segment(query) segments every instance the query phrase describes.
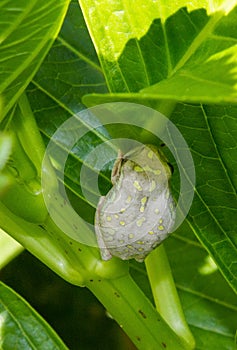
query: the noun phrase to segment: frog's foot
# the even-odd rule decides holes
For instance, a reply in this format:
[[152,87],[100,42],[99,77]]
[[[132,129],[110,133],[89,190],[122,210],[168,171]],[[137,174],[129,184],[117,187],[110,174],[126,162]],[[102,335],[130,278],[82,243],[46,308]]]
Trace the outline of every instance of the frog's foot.
[[99,226],[95,226],[95,230],[97,239],[97,242],[99,247],[102,260],[108,260],[112,258],[112,256],[110,252],[106,246],[102,236],[100,230]]
[[142,263],[144,260],[144,256],[142,257],[135,257],[135,260],[138,262]]
[[100,248],[100,252],[101,254],[102,260],[105,260],[106,261],[111,259],[112,257],[112,256],[108,249],[106,248]]

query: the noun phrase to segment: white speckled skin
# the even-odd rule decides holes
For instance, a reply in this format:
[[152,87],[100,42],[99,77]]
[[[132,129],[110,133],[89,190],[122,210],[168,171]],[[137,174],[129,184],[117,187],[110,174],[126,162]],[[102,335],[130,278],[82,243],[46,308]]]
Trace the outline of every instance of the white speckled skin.
[[97,207],[95,219],[95,230],[99,247],[101,252],[102,260],[108,260],[113,256],[117,256],[124,260],[134,258],[141,263],[147,255],[151,251],[167,237],[175,221],[175,213],[174,204],[168,183],[171,175],[170,168],[161,152],[154,145],[143,145],[122,156],[120,151],[118,158],[115,162],[111,177],[113,186],[106,196],[101,198]]

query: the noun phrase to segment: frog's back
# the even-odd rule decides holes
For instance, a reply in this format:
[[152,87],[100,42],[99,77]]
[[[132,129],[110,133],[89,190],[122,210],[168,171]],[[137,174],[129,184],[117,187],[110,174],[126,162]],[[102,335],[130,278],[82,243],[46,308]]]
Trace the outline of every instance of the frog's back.
[[167,237],[174,223],[175,216],[174,211],[174,205],[168,182],[170,175],[170,171],[167,164],[149,147],[144,146],[128,155],[130,159],[126,159],[127,155],[125,155],[119,178],[104,199],[99,215],[97,213],[97,230],[103,239],[104,246],[109,250],[110,254],[127,260],[133,258],[142,261],[151,250]]

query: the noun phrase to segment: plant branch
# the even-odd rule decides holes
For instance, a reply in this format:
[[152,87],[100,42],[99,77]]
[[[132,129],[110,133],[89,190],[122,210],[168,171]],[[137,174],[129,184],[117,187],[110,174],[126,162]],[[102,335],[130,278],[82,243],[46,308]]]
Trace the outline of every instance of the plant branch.
[[133,280],[129,274],[128,274],[119,278],[107,280],[108,279],[98,279],[98,278],[88,281],[86,285],[101,302],[120,326],[129,336],[139,350],[164,350],[164,348],[171,350],[184,350],[183,345],[180,339],[160,316],[138,286]]
[[148,276],[150,282],[153,295],[156,307],[158,311],[170,326],[183,341],[184,349],[194,349],[195,343],[194,339],[190,331],[184,316],[182,308],[175,285],[167,256],[163,244],[151,252],[145,260],[146,267]]

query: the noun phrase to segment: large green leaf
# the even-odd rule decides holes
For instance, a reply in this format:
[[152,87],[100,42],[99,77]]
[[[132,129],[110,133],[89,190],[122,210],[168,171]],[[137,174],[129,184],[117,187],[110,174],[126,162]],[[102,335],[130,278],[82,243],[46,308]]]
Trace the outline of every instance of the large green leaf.
[[[207,255],[197,242],[192,243],[194,239],[191,230],[197,234],[215,259],[232,286],[235,287],[233,264],[228,266],[236,257],[236,252],[233,243],[233,235],[229,237],[229,227],[235,225],[232,214],[232,209],[235,204],[233,190],[221,157],[226,158],[231,177],[235,177],[234,167],[236,139],[234,135],[229,138],[225,128],[225,138],[223,139],[221,121],[226,128],[228,118],[229,123],[233,122],[228,128],[229,133],[234,132],[234,108],[192,106],[187,104],[178,104],[172,116],[173,120],[183,133],[192,151],[197,168],[197,192],[191,213],[184,225],[180,229],[178,242],[174,239],[174,244],[167,244],[168,256],[180,258],[178,262],[171,260],[177,282],[181,290],[181,296],[187,312],[189,322],[194,328],[194,332],[197,336],[199,349],[205,349],[209,336],[212,340],[212,348],[219,343],[223,345],[223,349],[234,350],[233,328],[227,318],[233,320],[236,314],[236,306],[233,300],[233,295],[220,276],[216,280],[224,294],[212,294],[211,288],[203,292],[203,280],[197,270],[199,264],[203,263]],[[40,129],[47,143],[57,128],[74,113],[80,111],[83,107],[81,100],[84,94],[94,92],[106,93],[106,85],[84,22],[77,6],[76,1],[72,1],[67,17],[57,40],[28,90],[28,94]],[[103,142],[105,135],[103,131],[100,136],[92,131],[77,147],[70,151],[70,166],[66,167],[65,177],[68,187],[74,194],[72,200],[80,215],[88,215],[88,220],[93,220],[93,209],[86,203],[80,191],[79,184],[79,169],[85,157],[99,142]],[[214,198],[213,192],[208,192],[203,195],[204,187],[203,183],[213,177],[223,197]],[[221,216],[216,211],[217,207],[222,208],[222,200],[224,196],[225,207],[232,204],[221,221],[221,227],[216,220]],[[228,245],[221,251],[212,239],[224,238]],[[93,128],[90,119],[81,119],[81,123],[88,126],[88,132]],[[197,283],[192,284],[191,293],[187,292],[195,269]],[[209,227],[198,218],[197,214],[205,214]],[[213,139],[212,129],[215,125],[215,117],[217,117],[219,124]],[[222,327],[213,332],[213,324],[220,324],[222,319]],[[137,73],[127,60],[126,69]],[[222,157],[217,152],[216,143],[221,145]],[[177,169],[174,171],[174,190],[178,175]],[[190,250],[186,260],[181,258],[183,253]],[[206,313],[203,319],[203,313],[208,306],[211,311]],[[180,244],[179,239],[184,239],[187,244]],[[222,310],[215,313],[215,308],[219,308],[220,303]],[[212,122],[212,126],[206,123],[209,117]],[[139,273],[135,271],[135,277],[139,279]],[[177,254],[174,250],[176,244],[178,247]],[[211,279],[206,279],[206,284],[210,283]],[[107,82],[109,77],[105,69]],[[143,289],[149,289],[147,283]],[[122,80],[118,80],[114,82],[119,84]],[[81,38],[77,40],[79,31]],[[228,140],[227,146],[223,141]],[[219,301],[214,300],[218,295]],[[222,116],[229,116],[226,120]],[[138,101],[141,96],[137,94]],[[115,70],[109,70],[111,74]],[[192,266],[194,270],[189,271]],[[226,332],[221,331],[225,328]],[[196,307],[199,302],[200,306]]]
[[207,0],[205,4],[200,1],[189,3],[183,1],[166,3],[162,1],[148,1],[139,5],[126,1],[101,1],[99,6],[96,1],[87,1],[81,0],[80,2],[91,34],[105,73],[110,90],[114,93],[123,92],[133,92],[141,91],[144,98],[154,99],[161,98],[183,101],[206,102],[221,102],[226,101],[235,102],[237,95],[236,85],[237,79],[236,59],[237,55],[236,34],[236,28],[237,8],[233,8],[237,1],[229,3],[222,1],[215,5]]
[[2,283],[0,281],[0,317],[1,321],[0,326],[0,347],[4,350],[11,350],[13,349],[20,350],[43,349],[54,350],[58,349],[62,350],[66,350],[67,348],[52,329],[23,299],[12,290]]
[[[236,237],[237,227],[235,216],[237,212],[236,187],[236,153],[236,136],[237,128],[236,107],[205,106],[201,107],[197,106],[181,106],[172,114],[172,119],[179,128],[188,143],[193,155],[196,171],[196,193],[190,213],[187,219],[189,227],[199,238],[215,259],[222,272],[235,290],[237,289],[237,267],[236,263],[237,253],[237,241]],[[181,235],[185,228],[181,226],[178,231]]]
[[0,77],[0,92],[3,98],[3,109],[0,120],[2,119],[13,105],[29,83],[42,62],[50,47],[55,39],[60,28],[68,6],[69,1],[59,0],[50,0],[43,3],[36,0],[29,1],[25,0],[21,0],[17,2],[17,7],[11,0],[1,1],[0,8],[0,60],[1,64]]

